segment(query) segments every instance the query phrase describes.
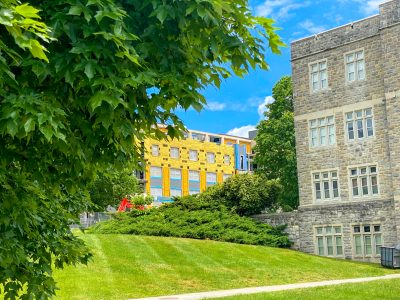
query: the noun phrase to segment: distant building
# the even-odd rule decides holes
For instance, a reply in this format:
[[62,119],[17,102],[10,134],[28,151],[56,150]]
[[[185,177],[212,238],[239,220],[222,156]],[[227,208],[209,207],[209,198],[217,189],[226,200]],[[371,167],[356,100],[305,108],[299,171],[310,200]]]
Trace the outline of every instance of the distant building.
[[240,137],[189,130],[183,140],[161,141],[147,139],[144,143],[146,167],[145,165],[145,172],[140,174],[140,176],[145,186],[145,191],[149,194],[153,196],[159,201],[168,201],[174,196],[181,196],[197,194],[203,191],[209,186],[221,183],[234,174],[250,172],[251,166],[251,140]]
[[292,62],[296,141],[299,183],[300,205],[298,212],[261,217],[266,221],[276,225],[286,223],[295,248],[307,252],[319,255],[368,261],[375,261],[380,259],[380,246],[394,246],[400,242],[400,0],[392,0],[380,5],[378,15],[324,32],[292,43]]

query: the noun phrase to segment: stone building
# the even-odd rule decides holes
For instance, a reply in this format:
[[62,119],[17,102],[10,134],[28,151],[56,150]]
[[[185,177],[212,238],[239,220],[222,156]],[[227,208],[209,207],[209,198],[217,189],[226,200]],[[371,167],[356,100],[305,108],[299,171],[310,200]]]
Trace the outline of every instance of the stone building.
[[297,211],[292,213],[258,216],[265,221],[277,225],[286,223],[295,248],[302,251],[319,255],[368,261],[377,261],[380,256],[380,246],[393,246],[400,243],[400,0],[393,0],[381,4],[377,15],[312,36],[292,43],[292,66],[300,205]]

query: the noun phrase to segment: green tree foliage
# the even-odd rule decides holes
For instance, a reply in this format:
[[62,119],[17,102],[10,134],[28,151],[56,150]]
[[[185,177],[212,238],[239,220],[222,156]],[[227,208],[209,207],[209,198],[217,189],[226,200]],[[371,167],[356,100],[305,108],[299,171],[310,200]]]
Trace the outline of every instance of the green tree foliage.
[[90,198],[92,202],[96,205],[96,207],[104,210],[110,205],[115,207],[118,206],[122,198],[126,197],[128,195],[133,195],[140,192],[138,181],[134,175],[128,170],[119,171],[117,170],[110,170],[109,172],[103,173],[98,174],[90,190]]
[[275,101],[267,106],[266,119],[260,122],[257,127],[258,131],[256,138],[256,143],[255,150],[256,154],[255,159],[259,173],[263,174],[269,179],[279,179],[282,186],[282,190],[279,196],[279,201],[284,210],[297,208],[298,204],[298,187],[294,124],[293,103],[293,97],[291,77],[285,76],[280,79],[273,88],[273,97]]
[[159,123],[166,124],[169,138],[181,136],[183,125],[174,112],[176,108],[194,108],[200,110],[206,102],[201,92],[208,85],[219,86],[222,79],[234,75],[243,76],[252,68],[268,69],[265,57],[265,42],[275,54],[282,44],[275,32],[272,20],[251,15],[247,0],[50,0],[29,0],[30,5],[21,4],[15,0],[1,0],[0,5],[0,60],[2,65],[0,79],[0,281],[6,293],[6,298],[12,298],[22,289],[27,292],[22,298],[45,299],[54,294],[55,284],[52,278],[52,265],[60,269],[66,264],[86,262],[89,256],[82,242],[71,234],[69,225],[88,205],[87,188],[97,173],[112,168],[130,167],[127,162],[137,163],[140,157],[140,142],[149,136],[160,139],[167,137],[155,125]]
[[276,204],[281,188],[277,180],[267,180],[264,176],[247,174],[240,174],[227,179],[224,183],[210,187],[204,192],[197,196],[205,201],[211,202],[216,201],[223,204],[241,216],[248,216],[260,213],[264,209],[270,208]]
[[112,220],[99,223],[89,229],[89,233],[149,235],[150,236],[167,236],[200,239],[207,239],[245,244],[263,245],[275,247],[290,247],[290,242],[287,236],[282,230],[282,228],[275,228],[267,224],[260,223],[250,218],[240,216],[233,212],[224,205],[215,201],[210,201],[197,197],[189,196],[187,197],[177,198],[173,204],[166,204],[159,208],[154,208],[150,210],[141,211],[135,209],[128,213],[117,213]]

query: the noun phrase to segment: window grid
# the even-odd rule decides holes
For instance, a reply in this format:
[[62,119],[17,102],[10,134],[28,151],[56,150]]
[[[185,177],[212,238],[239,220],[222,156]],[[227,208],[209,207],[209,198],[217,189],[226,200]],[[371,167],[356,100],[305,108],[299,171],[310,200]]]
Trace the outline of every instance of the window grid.
[[378,174],[376,166],[365,166],[361,167],[350,168],[350,181],[352,193],[353,197],[365,197],[377,195],[379,194],[378,179]]
[[207,162],[210,163],[215,163],[215,153],[211,152],[207,152]]
[[335,144],[335,135],[336,135],[335,131],[334,116],[328,116],[328,117],[310,120],[310,137],[311,147],[321,147]]
[[189,150],[189,160],[193,161],[197,161],[198,159],[198,151],[196,150]]
[[380,256],[381,252],[381,247],[383,243],[382,238],[381,225],[377,224],[362,224],[358,225],[353,225],[353,234],[354,252],[355,256],[360,256],[364,257],[373,256]]
[[206,174],[206,180],[207,184],[216,184],[217,180],[217,176],[216,173],[208,172]]
[[189,170],[189,181],[200,181],[200,176],[198,171]]
[[315,194],[314,195],[316,200],[332,200],[340,198],[339,188],[338,171],[326,171],[324,172],[313,173],[313,177],[314,187]]
[[310,65],[310,69],[311,87],[313,92],[315,92],[321,90],[327,89],[328,85],[327,66],[327,61],[325,60],[320,62],[314,63]]
[[159,156],[160,154],[160,149],[158,145],[153,145],[152,144],[151,149],[152,156]]
[[373,117],[374,119],[372,108],[366,108],[368,109],[359,110],[351,112],[346,113],[347,132],[347,136],[348,140],[362,139],[374,136],[374,126]]
[[151,166],[150,169],[150,177],[155,178],[161,178],[162,176],[162,168],[160,167]]
[[365,70],[364,51],[362,50],[358,51],[346,54],[346,73],[347,81],[350,82],[362,80],[366,79],[365,78]]
[[179,148],[175,147],[171,147],[170,150],[170,157],[172,158],[179,159],[180,155],[179,154]]
[[322,256],[343,257],[344,253],[343,248],[342,226],[321,226],[315,227],[316,245],[316,254]]
[[231,161],[230,160],[230,155],[224,155],[224,164],[226,165],[230,165]]

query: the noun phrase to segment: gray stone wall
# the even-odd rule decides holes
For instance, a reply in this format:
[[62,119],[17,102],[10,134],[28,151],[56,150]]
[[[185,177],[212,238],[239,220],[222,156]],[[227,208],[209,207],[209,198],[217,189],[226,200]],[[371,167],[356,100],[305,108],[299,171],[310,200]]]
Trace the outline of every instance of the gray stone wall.
[[[400,242],[400,50],[400,0],[394,0],[382,4],[378,15],[318,34],[292,43],[292,68],[295,116],[296,141],[299,182],[300,206],[298,211],[290,214],[261,216],[256,217],[272,225],[288,224],[288,232],[292,238],[295,248],[310,253],[315,253],[314,226],[319,225],[342,225],[343,231],[345,258],[361,259],[354,256],[351,231],[354,224],[375,223],[382,225],[384,245],[392,246]],[[368,197],[353,198],[350,190],[349,167],[376,164],[378,168],[379,195]],[[345,113],[365,108],[373,108],[374,120],[374,136],[357,141],[347,141]],[[337,169],[339,176],[340,199],[332,201],[323,202],[315,200],[313,193],[312,172]],[[333,115],[335,119],[336,141],[334,145],[316,148],[310,147],[309,126],[310,120]],[[365,64],[365,79],[360,81],[346,82],[345,54],[360,49],[364,50]],[[309,66],[312,62],[327,59],[328,89],[311,93]]]

